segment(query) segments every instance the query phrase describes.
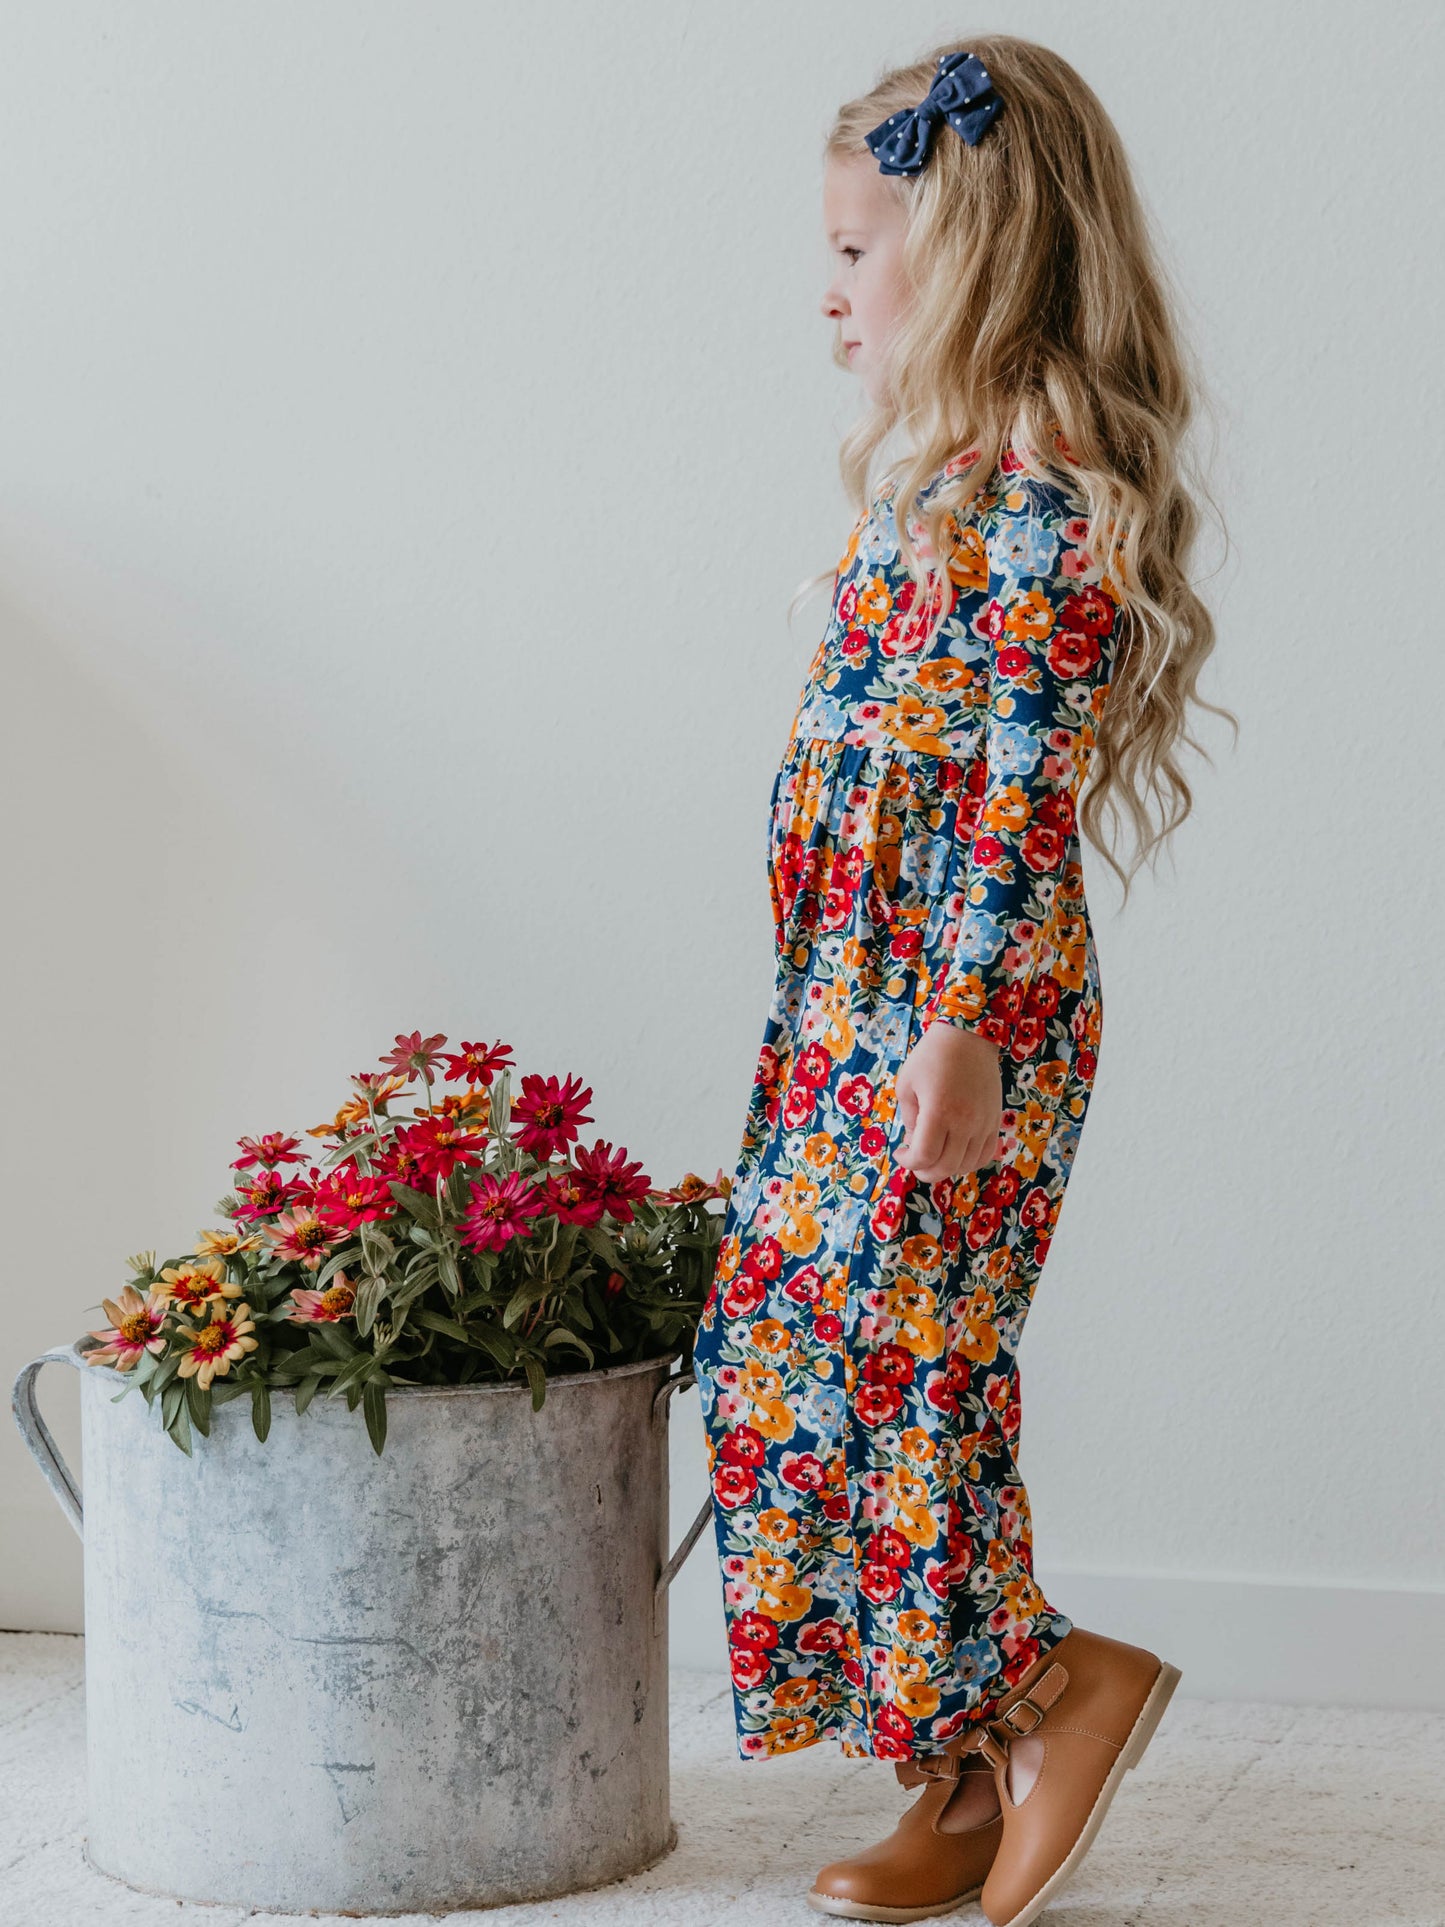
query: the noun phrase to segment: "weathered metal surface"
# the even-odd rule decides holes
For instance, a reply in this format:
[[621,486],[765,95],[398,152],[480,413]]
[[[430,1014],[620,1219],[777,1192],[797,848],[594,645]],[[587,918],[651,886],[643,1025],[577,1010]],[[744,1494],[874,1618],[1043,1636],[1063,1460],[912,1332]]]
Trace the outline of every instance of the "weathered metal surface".
[[[289,1397],[275,1397],[269,1440],[254,1438],[248,1398],[222,1405],[187,1459],[137,1392],[112,1403],[125,1376],[57,1346],[17,1378],[13,1409],[29,1446],[84,1540],[90,1862],[100,1870],[147,1892],[284,1911],[436,1912],[543,1898],[603,1883],[642,1869],[669,1850],[666,1613],[654,1609],[680,1559],[666,1564],[668,1394],[679,1386],[662,1360],[551,1379],[538,1413],[525,1386],[392,1389],[384,1454],[373,1453],[360,1413],[318,1396],[299,1419]],[[35,1406],[35,1376],[49,1359],[75,1364],[82,1378],[83,1501]]]

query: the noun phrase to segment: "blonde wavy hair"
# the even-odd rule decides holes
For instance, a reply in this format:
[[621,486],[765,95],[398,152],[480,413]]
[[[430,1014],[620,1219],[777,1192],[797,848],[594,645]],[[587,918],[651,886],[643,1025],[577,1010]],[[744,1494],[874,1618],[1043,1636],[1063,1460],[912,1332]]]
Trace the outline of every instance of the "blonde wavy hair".
[[[839,470],[859,514],[870,504],[869,472],[880,445],[898,428],[907,435],[911,454],[892,466],[900,554],[921,591],[920,606],[945,618],[954,598],[950,573],[923,564],[908,534],[922,488],[965,452],[978,458],[935,489],[920,517],[933,557],[948,557],[966,504],[990,486],[1006,449],[1036,473],[1082,489],[1090,504],[1087,544],[1120,604],[1119,649],[1077,820],[1128,890],[1133,875],[1191,811],[1193,795],[1175,755],[1182,742],[1212,760],[1187,727],[1188,704],[1239,720],[1197,693],[1197,679],[1216,638],[1212,616],[1192,585],[1189,570],[1207,491],[1184,438],[1206,391],[1181,333],[1119,135],[1095,93],[1068,62],[1046,46],[1010,35],[984,34],[944,43],[910,64],[887,71],[869,92],[843,104],[825,141],[824,156],[873,158],[863,137],[890,114],[924,99],[943,55],[967,48],[984,63],[1004,106],[974,147],[942,123],[921,173],[884,177],[906,211],[902,263],[911,301],[889,353],[889,400],[868,410],[841,442]],[[1100,830],[1128,818],[1135,836],[1135,859],[1125,871]],[[826,573],[805,582],[788,611],[829,579]],[[847,356],[836,340],[833,359],[846,369]]]

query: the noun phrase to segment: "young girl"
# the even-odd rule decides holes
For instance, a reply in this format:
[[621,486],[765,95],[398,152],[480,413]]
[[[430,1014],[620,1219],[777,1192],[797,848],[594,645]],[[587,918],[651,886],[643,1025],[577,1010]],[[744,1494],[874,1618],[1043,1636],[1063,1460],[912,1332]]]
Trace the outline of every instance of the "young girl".
[[[705,1418],[742,1759],[792,1752],[833,1734],[845,1754],[892,1761],[902,1784],[925,1787],[887,1839],[823,1869],[806,1898],[820,1912],[910,1922],[980,1895],[989,1920],[1021,1927],[1037,1915],[1088,1848],[1123,1772],[1143,1754],[1180,1674],[1153,1654],[1074,1626],[1034,1580],[1028,1501],[1015,1456],[1021,1415],[1015,1351],[1059,1214],[1094,1079],[1102,1025],[1100,974],[1084,891],[1080,834],[1123,805],[1146,855],[1189,811],[1190,792],[1172,757],[1214,629],[1185,572],[1198,516],[1179,474],[1194,397],[1119,138],[1093,91],[1056,53],[1017,37],[988,36],[936,50],[841,109],[825,147],[824,216],[837,271],[822,306],[873,406],[844,443],[842,471],[859,513],[836,572],[831,616],[804,683],[771,799],[769,867],[778,969],[719,1258],[692,1355]],[[908,448],[869,493],[870,460],[896,427]],[[1150,800],[1162,796],[1175,812],[1151,837]]]

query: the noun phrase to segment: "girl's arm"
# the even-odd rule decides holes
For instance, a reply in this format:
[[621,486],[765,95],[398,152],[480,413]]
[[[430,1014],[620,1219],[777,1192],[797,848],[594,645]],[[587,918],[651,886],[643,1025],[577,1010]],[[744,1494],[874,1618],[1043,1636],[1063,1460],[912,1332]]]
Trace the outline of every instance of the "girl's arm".
[[1086,937],[1075,808],[1109,686],[1117,639],[1117,602],[1102,588],[1082,544],[1086,530],[1061,489],[1032,479],[1021,484],[1022,506],[1004,509],[985,541],[988,592],[969,618],[973,631],[990,641],[986,722],[986,760],[959,801],[955,834],[968,838],[968,861],[950,960],[933,985],[920,1020],[920,1036],[937,1018],[987,1040],[1021,1060],[1035,1047],[1059,996],[1051,973],[1071,985],[1081,981]]

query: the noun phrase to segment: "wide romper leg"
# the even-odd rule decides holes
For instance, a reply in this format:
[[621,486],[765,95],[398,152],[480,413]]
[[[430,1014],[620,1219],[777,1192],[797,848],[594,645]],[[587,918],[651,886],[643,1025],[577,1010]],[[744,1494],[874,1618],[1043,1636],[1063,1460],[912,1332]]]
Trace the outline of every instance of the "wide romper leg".
[[[1034,1578],[1029,1503],[1018,1467],[1020,1336],[1058,1218],[1093,1080],[1103,1007],[1083,888],[1074,803],[1107,689],[1114,610],[1082,545],[1088,524],[1065,491],[1031,487],[998,495],[959,547],[960,604],[930,656],[909,660],[908,594],[878,500],[840,565],[833,620],[815,659],[773,793],[767,865],[777,934],[777,974],[715,1271],[692,1353],[706,1432],[740,1756],[752,1759],[803,1748],[832,1732],[846,1754],[897,1759],[933,1752],[992,1709],[1035,1658],[1071,1630]],[[926,1183],[898,1163],[897,1073],[922,1032],[938,1020],[976,1032],[998,1048],[1005,1117],[993,1158],[963,1178]]]

